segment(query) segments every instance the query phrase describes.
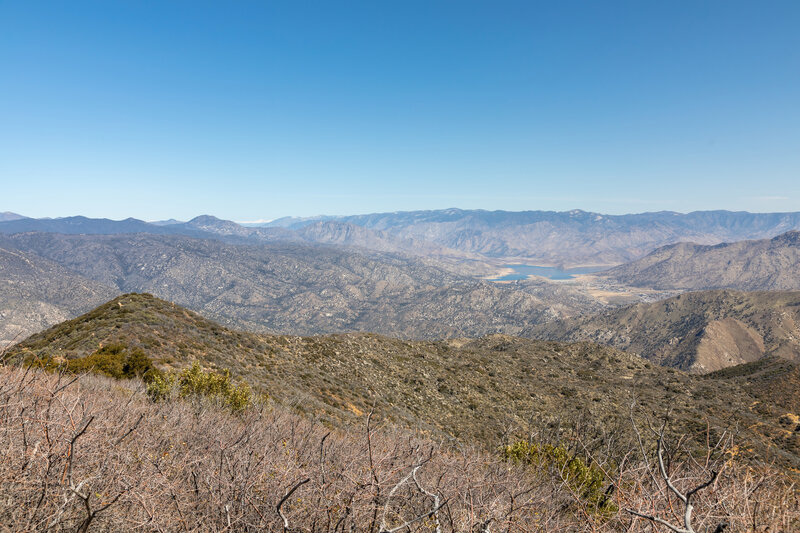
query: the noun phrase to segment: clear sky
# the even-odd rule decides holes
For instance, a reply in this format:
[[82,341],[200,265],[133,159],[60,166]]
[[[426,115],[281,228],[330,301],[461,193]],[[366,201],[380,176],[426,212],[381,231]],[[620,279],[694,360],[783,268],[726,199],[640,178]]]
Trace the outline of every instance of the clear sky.
[[0,208],[31,216],[89,216],[186,219],[202,213],[243,221],[278,217],[444,208],[588,210],[609,213],[710,209],[800,211],[800,3],[796,1],[480,1],[391,0],[347,1],[70,1],[0,0]]

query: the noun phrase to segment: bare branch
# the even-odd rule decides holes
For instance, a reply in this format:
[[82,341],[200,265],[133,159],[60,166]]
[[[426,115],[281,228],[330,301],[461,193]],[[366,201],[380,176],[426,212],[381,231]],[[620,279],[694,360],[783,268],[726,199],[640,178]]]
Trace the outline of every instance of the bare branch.
[[[647,519],[664,526],[677,533],[695,533],[692,524],[692,515],[694,508],[692,501],[693,496],[702,490],[714,483],[718,476],[718,471],[712,471],[711,478],[707,481],[690,490],[685,495],[674,485],[666,469],[664,459],[664,441],[667,422],[669,418],[665,417],[661,427],[657,434],[658,438],[657,445],[657,455],[659,471],[664,482],[667,487],[684,505],[683,528],[673,525],[657,516],[649,515],[630,509],[625,510],[632,515]],[[724,530],[726,526],[721,524],[716,527],[718,531]]]
[[137,428],[144,417],[144,413],[141,413],[138,419],[128,431],[117,439],[114,443],[114,447],[118,445]]
[[442,506],[439,495],[428,491],[421,485],[416,475],[418,468],[412,469],[412,478],[417,488],[422,492],[433,499],[433,508],[429,515],[434,518],[436,525],[435,533],[442,533],[441,525],[438,514],[438,509]]
[[290,498],[293,493],[303,485],[309,482],[311,478],[306,478],[296,483],[285,495],[284,495],[276,506],[276,510],[278,514],[281,518],[283,522],[283,532],[286,533],[289,531],[289,523],[288,519],[284,514],[281,509],[283,504]]

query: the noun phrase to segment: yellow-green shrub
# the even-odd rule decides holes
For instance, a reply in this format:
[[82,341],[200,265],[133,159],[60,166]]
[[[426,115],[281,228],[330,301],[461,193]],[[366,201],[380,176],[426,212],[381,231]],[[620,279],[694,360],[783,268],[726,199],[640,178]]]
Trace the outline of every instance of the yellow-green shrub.
[[152,380],[148,384],[146,391],[149,398],[155,402],[164,401],[170,399],[173,394],[175,379],[175,375],[172,373],[160,373],[154,375]]
[[234,384],[227,369],[220,373],[210,370],[203,370],[198,362],[194,362],[191,367],[184,369],[176,374],[159,375],[155,377],[148,386],[147,392],[151,399],[158,401],[168,399],[175,393],[181,398],[194,397],[205,397],[219,401],[234,411],[241,411],[250,405],[252,401],[252,392],[247,383]]
[[570,453],[564,446],[555,446],[548,444],[541,444],[519,441],[510,445],[504,446],[500,453],[503,459],[517,463],[530,465],[542,468],[552,467],[558,470],[564,481],[588,506],[591,512],[604,515],[610,515],[618,511],[617,507],[608,497],[609,491],[604,488],[605,475],[601,468],[592,463],[587,464],[583,459]]

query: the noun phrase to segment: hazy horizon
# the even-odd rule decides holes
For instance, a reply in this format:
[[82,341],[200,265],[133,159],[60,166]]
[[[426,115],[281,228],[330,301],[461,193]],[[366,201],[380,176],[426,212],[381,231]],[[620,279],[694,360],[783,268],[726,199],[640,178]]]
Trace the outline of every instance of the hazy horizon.
[[464,211],[519,213],[533,212],[566,214],[579,211],[588,214],[613,217],[641,215],[663,213],[673,213],[679,215],[686,215],[697,212],[721,212],[758,214],[772,214],[799,213],[800,209],[796,211],[757,211],[718,209],[697,210],[684,212],[668,210],[619,213],[609,213],[583,210],[578,208],[565,210],[533,209],[515,211],[500,209],[469,209],[452,207],[423,210],[400,210],[383,212],[373,211],[368,211],[357,213],[323,213],[301,216],[290,215],[252,220],[243,220],[235,218],[227,218],[211,213],[200,213],[184,218],[179,219],[171,216],[150,219],[139,217],[134,214],[109,217],[94,217],[79,213],[60,216],[51,216],[35,217],[9,209],[1,210],[0,214],[15,214],[26,218],[54,220],[75,217],[84,217],[92,219],[108,219],[114,221],[122,221],[130,218],[150,223],[173,221],[180,223],[187,222],[195,218],[203,216],[209,216],[243,225],[251,225],[268,224],[284,218],[294,219],[336,218],[391,213],[440,212],[453,210]]

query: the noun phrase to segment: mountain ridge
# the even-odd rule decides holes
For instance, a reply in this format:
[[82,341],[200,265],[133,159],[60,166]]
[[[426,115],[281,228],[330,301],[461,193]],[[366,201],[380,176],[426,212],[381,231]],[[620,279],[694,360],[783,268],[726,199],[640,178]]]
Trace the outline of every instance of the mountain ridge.
[[119,221],[98,218],[96,224],[83,217],[68,217],[64,219],[28,219],[0,222],[0,232],[43,231],[74,233],[125,233],[142,232],[164,234],[179,233],[198,237],[211,236],[267,241],[301,239],[297,232],[310,225],[328,222],[337,222],[359,226],[399,243],[406,242],[403,252],[414,252],[414,243],[440,247],[468,254],[477,254],[500,261],[513,258],[541,265],[613,265],[635,260],[662,246],[684,241],[712,244],[729,241],[768,238],[800,227],[800,212],[762,213],[720,211],[697,211],[685,214],[668,211],[619,215],[611,215],[575,210],[562,212],[548,211],[503,211],[453,209],[342,216],[322,216],[294,219],[285,217],[268,223],[243,225],[203,215],[188,222],[175,224],[151,224],[134,219]]
[[674,289],[687,290],[722,289],[749,290],[800,290],[800,231],[792,230],[768,239],[736,241],[710,245],[682,242],[659,248],[641,259],[597,274],[601,278],[612,279],[618,283],[664,290]]
[[668,299],[604,311],[595,315],[568,319],[535,326],[525,332],[529,336],[568,342],[587,341],[596,342],[639,354],[656,363],[699,373],[720,370],[728,366],[757,361],[762,358],[773,356],[800,362],[800,291],[764,292],[745,292],[726,290],[711,290],[685,293]]
[[661,245],[690,240],[712,245],[724,241],[769,237],[793,229],[800,229],[800,213],[757,213],[722,211],[699,211],[683,214],[669,211],[621,215],[609,215],[576,210],[562,212],[544,211],[527,211],[519,212],[449,209],[437,211],[424,211],[347,216],[340,220],[394,233],[400,236],[423,238],[458,250],[482,253],[490,257],[521,257],[547,264],[594,264],[603,265],[619,263],[637,259]]

